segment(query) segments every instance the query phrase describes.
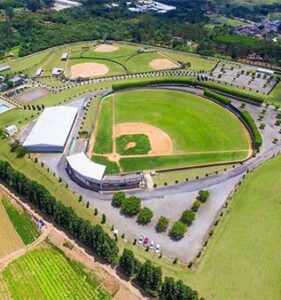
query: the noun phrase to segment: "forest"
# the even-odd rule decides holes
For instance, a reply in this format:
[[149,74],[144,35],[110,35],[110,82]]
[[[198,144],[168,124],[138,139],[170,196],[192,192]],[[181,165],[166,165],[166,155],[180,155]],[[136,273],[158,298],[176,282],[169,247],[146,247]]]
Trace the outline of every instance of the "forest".
[[[23,3],[24,7],[33,4],[37,7],[30,9],[13,10],[9,4],[5,6],[5,20],[0,23],[0,57],[14,47],[19,47],[19,55],[23,56],[37,51],[61,44],[85,40],[106,39],[131,41],[164,46],[186,51],[191,51],[187,42],[191,41],[198,46],[192,50],[202,55],[216,56],[225,55],[236,59],[245,57],[249,54],[254,53],[275,64],[281,65],[281,42],[274,42],[270,40],[262,40],[252,37],[239,37],[231,33],[231,29],[227,25],[210,29],[204,25],[208,22],[205,12],[205,1],[195,1],[183,2],[184,6],[179,4],[177,10],[164,14],[158,15],[154,13],[136,14],[125,9],[126,3],[121,1],[120,7],[113,10],[104,6],[105,1],[83,0],[83,7],[63,10],[58,12],[45,8],[50,5],[51,0],[22,0],[18,3]],[[8,1],[14,4],[13,0],[5,0]],[[0,7],[4,5],[1,1]]]

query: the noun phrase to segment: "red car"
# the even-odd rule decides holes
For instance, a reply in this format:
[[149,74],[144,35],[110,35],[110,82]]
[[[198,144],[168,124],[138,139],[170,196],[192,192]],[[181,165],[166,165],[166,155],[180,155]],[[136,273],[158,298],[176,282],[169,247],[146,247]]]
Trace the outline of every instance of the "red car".
[[144,246],[147,246],[149,242],[149,240],[146,236],[143,243]]

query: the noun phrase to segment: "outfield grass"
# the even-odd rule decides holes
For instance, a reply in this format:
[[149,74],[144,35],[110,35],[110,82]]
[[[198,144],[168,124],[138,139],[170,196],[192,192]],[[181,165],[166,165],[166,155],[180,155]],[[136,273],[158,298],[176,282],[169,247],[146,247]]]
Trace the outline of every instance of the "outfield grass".
[[145,170],[166,169],[189,166],[193,166],[211,164],[225,162],[238,161],[244,159],[248,152],[246,151],[244,152],[235,152],[215,153],[217,152],[202,154],[190,154],[182,155],[160,156],[153,156],[125,158],[120,158],[120,164],[124,172],[132,172]]
[[[123,135],[116,138],[116,148],[117,152],[121,155],[134,155],[147,154],[151,149],[150,142],[148,136],[144,134],[136,134],[132,135]],[[127,148],[129,143],[135,143],[135,145],[131,147]]]
[[95,144],[93,149],[95,153],[103,154],[107,153],[111,153],[113,149],[112,132],[112,120],[113,114],[112,110],[113,108],[113,104],[111,100],[103,100],[101,106],[101,110],[100,115],[98,119],[97,131]]
[[174,153],[180,154],[204,151],[243,150],[248,149],[248,141],[244,132],[244,128],[235,116],[220,106],[197,96],[181,92],[162,90],[139,90],[115,94],[111,97],[115,97],[116,123],[131,122],[141,122],[153,125],[161,129],[169,135],[172,140],[174,148]]
[[25,246],[22,240],[15,229],[6,211],[2,201],[2,197],[0,194],[0,218],[1,222],[0,231],[0,258],[1,258]]
[[[13,262],[3,271],[1,280],[8,286],[8,291],[12,296],[13,299],[17,300],[27,299],[31,300],[44,299],[94,299],[111,299],[110,294],[105,290],[99,287],[99,279],[90,274],[80,263],[73,261],[68,258],[60,251],[48,245],[46,247],[35,250],[27,254]],[[8,295],[1,295],[4,297]]]
[[24,211],[22,211],[14,206],[5,198],[3,198],[3,204],[8,215],[14,227],[18,234],[21,238],[25,245],[31,244],[34,241],[39,237],[40,233],[36,225]]

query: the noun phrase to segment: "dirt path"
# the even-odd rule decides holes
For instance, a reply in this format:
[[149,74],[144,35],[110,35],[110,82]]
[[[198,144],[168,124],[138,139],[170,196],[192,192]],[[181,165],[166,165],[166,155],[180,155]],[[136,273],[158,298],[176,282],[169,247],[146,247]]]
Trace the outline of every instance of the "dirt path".
[[[88,268],[94,271],[102,280],[102,286],[114,295],[114,299],[139,300],[148,298],[143,296],[139,290],[133,287],[131,283],[119,277],[116,270],[107,265],[103,264],[96,259],[93,253],[88,252],[71,238],[63,231],[54,226],[53,224],[45,220],[42,215],[37,212],[28,203],[23,201],[8,189],[0,183],[0,190],[10,198],[15,201],[25,209],[29,213],[37,219],[43,219],[45,224],[45,228],[39,238],[31,244],[14,252],[7,256],[0,259],[0,271],[7,267],[9,263],[24,255],[28,252],[34,249],[47,238],[56,246],[62,250],[73,259],[78,261],[85,265]],[[66,243],[72,245],[71,249],[65,245]]]

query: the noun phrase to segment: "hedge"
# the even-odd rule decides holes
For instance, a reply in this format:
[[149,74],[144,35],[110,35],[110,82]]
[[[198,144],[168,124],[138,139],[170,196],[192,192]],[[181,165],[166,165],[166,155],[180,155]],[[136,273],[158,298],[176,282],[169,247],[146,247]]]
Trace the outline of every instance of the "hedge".
[[256,149],[257,149],[261,147],[263,142],[262,139],[261,135],[255,123],[255,122],[248,111],[242,111],[240,115],[241,115],[242,118],[249,127],[253,135],[254,139],[254,145]]
[[219,102],[224,105],[228,105],[231,104],[231,101],[225,96],[219,94],[215,92],[208,90],[204,90],[204,96],[205,96]]
[[143,87],[151,85],[164,84],[182,84],[193,85],[207,88],[213,90],[217,91],[238,97],[254,102],[261,105],[264,101],[263,95],[258,95],[250,94],[241,90],[238,90],[232,87],[220,86],[212,82],[206,82],[195,79],[190,78],[186,79],[180,78],[161,78],[159,79],[150,79],[143,81],[138,81],[119,83],[113,84],[112,87],[115,92],[120,90],[138,87]]

